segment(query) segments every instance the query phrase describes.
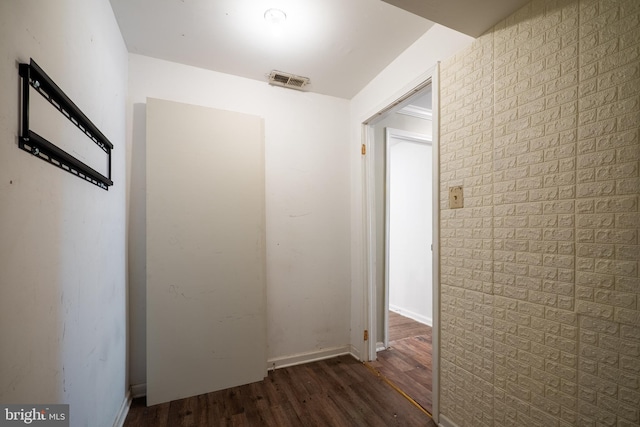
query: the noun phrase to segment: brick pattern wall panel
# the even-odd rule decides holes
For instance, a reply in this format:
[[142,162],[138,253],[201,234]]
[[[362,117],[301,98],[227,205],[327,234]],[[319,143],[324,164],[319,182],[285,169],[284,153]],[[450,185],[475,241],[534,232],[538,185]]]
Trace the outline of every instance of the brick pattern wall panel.
[[638,131],[640,124],[640,1],[606,1],[584,0],[580,2],[580,74],[578,119],[576,261],[576,310],[580,317],[579,360],[579,426],[640,426],[640,326],[638,265],[640,250],[638,237],[640,180],[639,173],[640,145]]
[[[441,69],[441,328],[441,413],[460,426],[640,426],[640,280],[639,276],[640,238],[640,0],[534,0],[479,38],[470,48],[443,63]],[[465,208],[448,209],[448,188],[455,185],[464,186]]]
[[495,52],[494,203],[495,321],[495,419],[499,425],[558,426],[563,419],[575,419],[577,368],[577,325],[574,313],[574,200],[576,188],[575,168],[578,73],[578,8],[575,2],[533,1],[495,28]]
[[[456,414],[460,426],[493,426],[493,406],[492,275],[492,161],[493,149],[492,142],[493,90],[492,34],[488,34],[477,40],[472,47],[443,65],[443,75],[450,76],[442,85],[441,95],[446,106],[442,117],[441,174],[441,203],[444,208],[441,219],[442,283],[442,375],[447,377],[446,386],[442,388],[442,411],[446,414]],[[464,190],[464,208],[448,209],[449,187],[462,185]]]

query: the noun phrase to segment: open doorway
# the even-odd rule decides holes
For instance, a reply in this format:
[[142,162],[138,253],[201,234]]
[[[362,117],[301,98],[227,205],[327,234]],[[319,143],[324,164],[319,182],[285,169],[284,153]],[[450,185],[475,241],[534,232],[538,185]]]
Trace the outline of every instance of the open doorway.
[[411,336],[409,331],[402,330],[402,325],[409,322],[400,322],[399,317],[410,319],[417,323],[432,327],[432,261],[431,257],[432,235],[432,167],[431,127],[430,120],[423,123],[416,123],[415,127],[420,128],[426,133],[419,133],[387,127],[385,137],[385,203],[385,232],[384,239],[385,263],[384,330],[384,348],[388,348],[391,341]]
[[433,314],[432,262],[433,200],[432,194],[434,173],[431,141],[433,129],[431,85],[427,82],[412,94],[399,101],[373,121],[367,124],[368,144],[372,152],[372,172],[369,176],[370,193],[373,202],[368,205],[373,220],[371,237],[374,253],[371,260],[373,264],[370,292],[374,293],[375,308],[371,310],[372,339],[375,337],[375,352],[372,356],[370,364],[409,397],[429,412],[433,411],[432,387],[433,381],[432,340]]

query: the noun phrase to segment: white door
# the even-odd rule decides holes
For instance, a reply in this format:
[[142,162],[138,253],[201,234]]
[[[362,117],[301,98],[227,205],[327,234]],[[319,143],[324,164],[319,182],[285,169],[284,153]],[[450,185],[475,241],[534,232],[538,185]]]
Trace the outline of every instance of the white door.
[[155,99],[147,99],[147,404],[151,405],[261,380],[266,376],[266,301],[263,119],[254,116]]

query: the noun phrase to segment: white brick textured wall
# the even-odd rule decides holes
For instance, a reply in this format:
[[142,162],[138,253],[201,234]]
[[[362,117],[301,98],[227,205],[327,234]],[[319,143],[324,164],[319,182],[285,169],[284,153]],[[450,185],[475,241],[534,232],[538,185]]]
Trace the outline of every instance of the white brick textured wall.
[[[640,0],[534,0],[478,39],[473,45],[441,65],[441,269],[442,275],[441,412],[460,426],[640,426],[640,280],[638,272],[640,257],[640,176]],[[463,185],[465,208],[448,210],[448,188]]]

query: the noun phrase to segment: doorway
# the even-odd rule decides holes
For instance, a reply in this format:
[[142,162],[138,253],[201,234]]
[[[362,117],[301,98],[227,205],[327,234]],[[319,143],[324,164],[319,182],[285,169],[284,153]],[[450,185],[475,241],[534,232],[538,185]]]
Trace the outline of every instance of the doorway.
[[[385,160],[385,231],[384,242],[385,264],[384,328],[383,332],[385,349],[389,348],[389,342],[394,339],[407,336],[408,332],[399,330],[403,322],[399,322],[398,315],[432,328],[432,261],[431,257],[432,235],[432,158],[431,135],[424,133],[418,133],[386,127]],[[393,336],[390,332],[389,314],[394,312],[394,331],[400,335]],[[416,123],[426,131],[431,131],[430,123]]]
[[[431,282],[437,271],[437,260],[433,255],[431,242],[437,237],[437,202],[432,195],[437,193],[437,148],[432,151],[431,136],[435,128],[433,124],[433,94],[429,80],[382,111],[375,118],[365,123],[368,153],[366,178],[367,184],[367,213],[369,217],[369,325],[372,339],[369,345],[369,363],[412,399],[430,412],[436,411],[437,397],[431,395],[438,381],[433,374],[437,351],[432,350],[432,326],[437,326],[437,314],[433,314],[438,285]],[[421,366],[418,370],[399,370],[393,367],[393,363]],[[418,197],[424,206],[422,213],[417,211],[414,203]],[[400,329],[410,335],[393,338]],[[401,357],[384,366],[391,356],[399,356],[402,351]],[[404,283],[400,289],[394,288],[394,283]],[[401,234],[394,236],[394,229]],[[431,269],[431,260],[436,265]]]

